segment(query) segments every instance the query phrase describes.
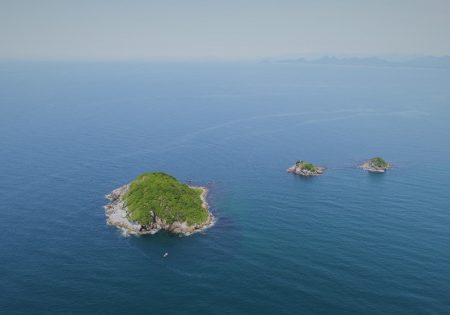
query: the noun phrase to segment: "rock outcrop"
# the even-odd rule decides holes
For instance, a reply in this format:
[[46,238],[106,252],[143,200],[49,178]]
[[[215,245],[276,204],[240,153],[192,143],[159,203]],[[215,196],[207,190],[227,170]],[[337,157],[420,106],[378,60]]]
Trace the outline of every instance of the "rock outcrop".
[[311,163],[305,162],[301,160],[299,161],[298,161],[293,165],[287,169],[287,172],[302,176],[316,176],[321,175],[324,173],[325,169],[324,167],[315,166]]
[[383,173],[387,170],[391,168],[392,166],[383,159],[379,157],[377,157],[369,160],[360,165],[359,167],[369,172],[376,173]]

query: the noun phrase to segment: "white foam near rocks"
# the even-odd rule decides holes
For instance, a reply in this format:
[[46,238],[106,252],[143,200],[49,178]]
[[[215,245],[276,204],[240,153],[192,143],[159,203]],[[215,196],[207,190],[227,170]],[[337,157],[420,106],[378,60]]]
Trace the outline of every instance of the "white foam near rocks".
[[140,224],[133,222],[128,219],[128,210],[124,202],[121,197],[129,190],[129,185],[124,185],[114,190],[109,194],[104,196],[112,202],[105,206],[107,221],[108,224],[113,225],[121,229],[124,235],[126,236],[130,234],[139,234],[141,228]]

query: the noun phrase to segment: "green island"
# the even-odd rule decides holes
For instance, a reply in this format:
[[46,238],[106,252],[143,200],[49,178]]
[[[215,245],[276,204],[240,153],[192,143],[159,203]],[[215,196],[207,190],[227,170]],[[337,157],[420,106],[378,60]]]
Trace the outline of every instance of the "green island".
[[130,183],[130,188],[123,198],[129,210],[131,219],[143,225],[151,224],[152,213],[167,223],[171,224],[177,221],[182,222],[186,222],[190,225],[203,223],[208,217],[208,211],[202,205],[201,195],[203,191],[199,188],[192,188],[187,185],[177,181],[175,177],[161,172],[155,173],[144,173]]
[[317,166],[309,162],[306,162],[302,160],[298,160],[294,165],[287,169],[288,172],[303,176],[315,176],[323,174],[323,173],[325,169],[324,167]]
[[388,165],[388,163],[382,158],[380,157],[377,157],[370,159],[370,162],[373,166],[381,168],[389,166]]
[[377,173],[384,173],[387,169],[391,168],[391,165],[382,158],[380,157],[376,157],[372,158],[360,165],[361,168],[367,171]]
[[130,183],[115,190],[106,197],[112,202],[106,206],[108,223],[114,225],[131,234],[153,234],[160,230],[166,230],[174,233],[187,235],[207,227],[213,223],[213,217],[209,211],[206,199],[207,189],[203,187],[194,187],[180,182],[174,177],[162,172],[143,173]]
[[300,167],[309,171],[311,171],[313,172],[318,170],[319,168],[313,164],[311,163],[300,160],[296,162],[296,166]]

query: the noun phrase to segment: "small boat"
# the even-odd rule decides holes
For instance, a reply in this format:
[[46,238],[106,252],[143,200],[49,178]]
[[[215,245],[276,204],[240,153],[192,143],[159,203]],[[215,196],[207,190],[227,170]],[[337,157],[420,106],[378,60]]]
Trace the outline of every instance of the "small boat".
[[168,256],[169,255],[166,251],[166,254],[165,252],[163,256],[164,258]]

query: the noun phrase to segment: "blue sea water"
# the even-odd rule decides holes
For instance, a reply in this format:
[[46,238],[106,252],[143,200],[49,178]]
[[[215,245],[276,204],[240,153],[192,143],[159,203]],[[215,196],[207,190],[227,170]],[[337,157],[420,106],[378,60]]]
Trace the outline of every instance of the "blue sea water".
[[[205,314],[450,314],[450,70],[435,69],[305,65],[258,63],[4,63],[0,67],[0,314],[90,313]],[[146,171],[164,171],[210,188],[209,201],[218,223],[204,233],[182,238],[163,233],[148,237],[126,237],[105,222],[104,195]],[[329,168],[324,176],[305,179],[285,173],[286,168],[300,158]],[[370,175],[354,167],[362,160],[379,155],[395,164],[387,174]]]

